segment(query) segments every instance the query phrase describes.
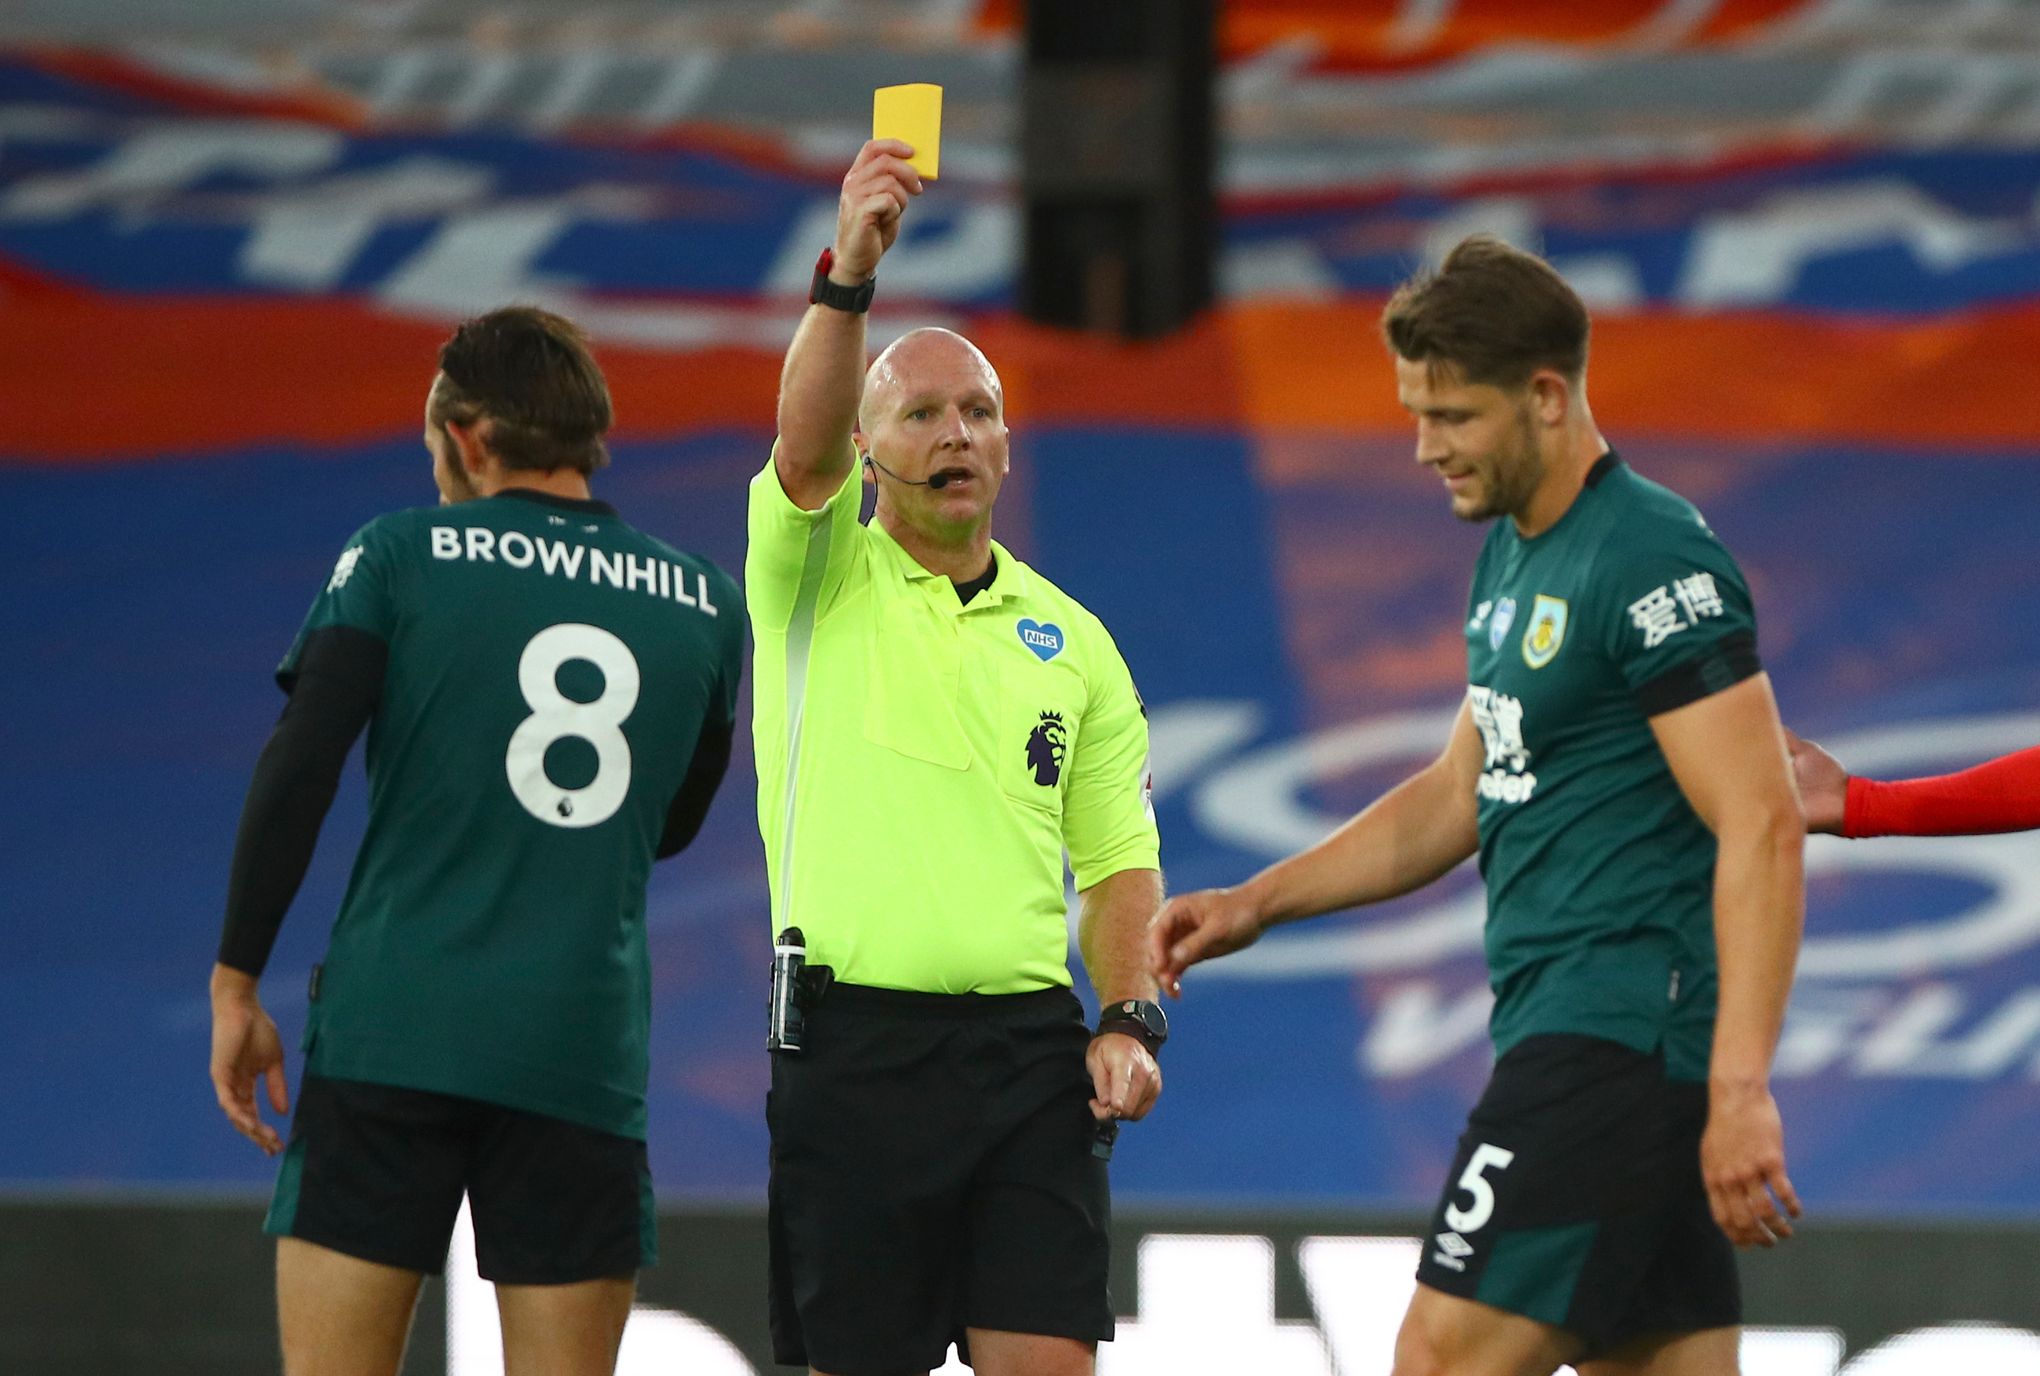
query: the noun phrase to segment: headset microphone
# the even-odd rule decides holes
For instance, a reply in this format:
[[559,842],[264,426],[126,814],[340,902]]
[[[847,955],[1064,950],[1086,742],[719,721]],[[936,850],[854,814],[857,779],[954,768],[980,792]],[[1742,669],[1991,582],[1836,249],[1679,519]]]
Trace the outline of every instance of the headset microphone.
[[951,480],[950,474],[945,471],[935,473],[927,480],[915,480],[902,477],[878,462],[869,454],[863,454],[862,458],[864,463],[891,478],[895,481],[904,485],[926,486],[932,490],[939,491],[946,487]]

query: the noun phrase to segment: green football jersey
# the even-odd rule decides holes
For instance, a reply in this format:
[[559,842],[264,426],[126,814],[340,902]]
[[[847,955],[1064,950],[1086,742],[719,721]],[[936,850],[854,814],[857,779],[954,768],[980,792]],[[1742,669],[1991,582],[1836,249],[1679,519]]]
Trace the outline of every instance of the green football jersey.
[[367,739],[369,822],[316,984],[305,1039],[308,1072],[478,1098],[641,1139],[645,1126],[650,987],[644,924],[646,883],[668,812],[704,728],[733,723],[745,613],[736,584],[714,565],[633,530],[608,506],[516,490],[458,505],[400,511],[374,520],[349,541],[278,674],[288,688],[306,635],[326,626],[353,626],[386,642],[388,666]]
[[1648,720],[1757,673],[1754,610],[1741,572],[1691,503],[1630,471],[1612,453],[1597,463],[1579,497],[1554,527],[1525,540],[1508,518],[1495,522],[1475,568],[1467,625],[1470,709],[1486,753],[1477,791],[1481,866],[1488,902],[1485,948],[1496,1001],[1490,1026],[1498,1055],[1530,1034],[1562,1032],[1601,1036],[1646,1052],[1663,1047],[1674,1078],[1705,1077],[1717,987],[1712,901],[1716,841],[1679,789]]

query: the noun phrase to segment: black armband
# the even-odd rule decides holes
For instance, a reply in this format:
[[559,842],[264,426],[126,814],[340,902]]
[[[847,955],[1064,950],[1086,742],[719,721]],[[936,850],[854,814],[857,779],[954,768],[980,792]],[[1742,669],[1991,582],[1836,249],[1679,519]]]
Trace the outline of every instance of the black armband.
[[1763,671],[1753,632],[1739,631],[1724,637],[1700,657],[1675,667],[1635,689],[1635,700],[1646,716],[1654,716],[1680,708],[1722,691]]

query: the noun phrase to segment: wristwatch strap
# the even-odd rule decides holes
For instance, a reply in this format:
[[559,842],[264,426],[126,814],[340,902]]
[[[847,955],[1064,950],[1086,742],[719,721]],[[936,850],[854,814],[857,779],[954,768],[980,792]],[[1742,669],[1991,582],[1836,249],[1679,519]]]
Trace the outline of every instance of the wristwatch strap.
[[1111,1031],[1132,1036],[1141,1042],[1151,1054],[1157,1053],[1168,1037],[1166,1016],[1157,1004],[1143,1001],[1126,1001],[1108,1006],[1102,1010],[1097,1030],[1098,1036]]
[[869,310],[875,290],[875,275],[856,287],[844,286],[832,280],[829,275],[835,261],[832,248],[825,248],[818,259],[811,285],[809,302],[852,313],[864,313]]

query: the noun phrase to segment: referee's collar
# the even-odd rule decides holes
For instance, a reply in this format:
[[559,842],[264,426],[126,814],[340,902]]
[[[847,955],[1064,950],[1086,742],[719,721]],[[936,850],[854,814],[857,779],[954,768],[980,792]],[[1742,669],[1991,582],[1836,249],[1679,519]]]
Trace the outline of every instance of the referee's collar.
[[[971,612],[998,605],[1005,600],[1025,598],[1032,592],[1031,580],[1025,567],[997,540],[991,540],[990,549],[996,565],[993,581],[966,606],[959,606],[959,612]],[[917,583],[939,578],[948,581],[946,576],[927,569],[898,543],[886,528],[874,518],[868,528],[880,541],[907,581]]]

